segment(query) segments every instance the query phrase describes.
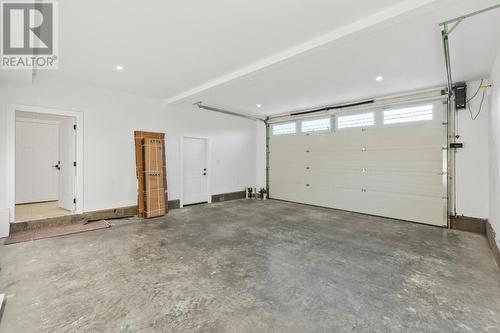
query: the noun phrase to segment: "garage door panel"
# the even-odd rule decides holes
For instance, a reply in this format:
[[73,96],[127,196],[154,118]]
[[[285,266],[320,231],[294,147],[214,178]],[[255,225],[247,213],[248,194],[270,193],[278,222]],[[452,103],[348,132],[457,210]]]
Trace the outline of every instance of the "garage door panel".
[[[302,139],[302,141],[298,142],[290,140],[290,143],[283,142],[279,144],[274,143],[274,142],[270,144],[270,151],[275,152],[306,151],[306,150],[319,152],[330,151],[358,150],[367,145],[367,142],[364,140],[359,140],[342,143],[335,138],[331,137],[321,142],[308,142],[307,136],[296,136]],[[336,134],[331,134],[332,137]]]
[[274,180],[270,180],[269,184],[271,189],[272,188],[275,190],[270,190],[270,198],[289,201],[308,204],[315,204],[308,200],[307,196],[304,192],[305,185],[299,181],[293,182],[283,182]]
[[[438,126],[418,127],[415,128],[407,125],[403,126],[383,128],[383,133],[377,128],[373,128],[365,132],[365,136],[370,145],[375,146],[397,146],[401,147],[412,146],[419,147],[417,146],[442,145],[442,134],[443,124]],[[405,139],[401,140],[402,135]]]
[[272,175],[269,180],[283,182],[299,183],[303,183],[305,178],[304,168],[289,167],[277,167],[270,169]]
[[[303,163],[299,164],[295,161],[290,161],[295,166],[308,166],[312,168],[349,168],[355,170],[367,169],[374,170],[397,170],[418,171],[428,173],[436,173],[442,171],[442,153],[430,152],[415,154],[411,152],[401,151],[394,151],[390,152],[380,152],[364,153],[360,152],[330,153],[313,153],[304,156]],[[280,165],[283,165],[287,163],[282,161]]]
[[374,192],[407,195],[424,196],[442,199],[442,176],[437,175],[433,176],[429,176],[413,174],[402,174],[398,175],[381,173],[371,174],[367,173],[363,174],[346,170],[311,170],[305,173],[300,168],[282,168],[273,173],[272,182],[283,183],[297,184],[302,191],[306,190],[307,185],[312,188],[321,187],[327,188],[332,191],[340,189],[358,191],[366,190],[370,192]]
[[401,169],[399,168],[433,171],[442,169],[442,148],[437,148],[406,149],[404,150],[396,149],[364,150],[360,149],[340,149],[337,151],[317,151],[311,150],[308,154],[306,150],[302,151],[270,151],[274,158],[270,161],[271,166],[283,166],[290,165],[294,166],[327,167],[345,166],[360,167],[368,167],[381,169],[385,168],[394,169]]
[[376,192],[372,192],[368,191],[365,199],[366,209],[365,213],[398,219],[436,225],[444,225],[435,221],[443,221],[445,208],[445,199],[432,197],[411,195],[402,195],[398,193]]
[[[443,204],[442,200],[434,200],[428,197],[413,195],[405,195],[382,192],[366,192],[344,189],[339,189],[332,192],[330,188],[324,187],[311,188],[304,192],[310,200],[310,202],[319,202],[321,206],[336,208],[368,214],[380,216],[385,216],[400,219],[407,219],[408,215],[413,215],[413,219],[415,219],[423,214],[428,217],[434,218],[438,220],[442,219]],[[421,212],[421,208],[426,209]],[[419,221],[425,220],[425,217]]]
[[[310,170],[303,176],[301,170],[295,169],[292,176],[296,179],[304,179],[304,182],[313,186],[323,186],[335,188],[347,188],[361,191],[363,189],[392,193],[423,195],[424,196],[442,197],[442,175],[426,175],[406,173],[397,174],[391,173],[364,173],[345,170],[340,170],[318,169]],[[287,176],[276,176],[276,180],[285,181],[291,178]]]
[[[436,224],[428,221],[438,221],[443,219],[444,205],[443,199],[438,200],[424,196],[393,194],[395,193],[373,192],[363,192],[350,189],[337,188],[333,190],[327,187],[306,188],[302,188],[297,184],[283,184],[270,182],[273,187],[280,187],[281,190],[271,192],[271,198],[319,206],[356,212],[372,215],[404,220],[410,220],[416,222],[428,224]],[[411,220],[407,216],[412,216]]]
[[[333,190],[328,188],[308,188],[303,185],[270,181],[270,185],[277,190],[270,191],[270,197],[277,199],[332,208],[337,208],[342,207],[341,209],[354,211],[357,208],[350,203],[357,202],[363,197],[359,196],[361,192],[356,190],[350,189],[337,188]],[[336,205],[331,205],[333,201]]]
[[383,124],[383,110],[375,110],[375,125],[364,128],[335,129],[332,132],[306,135],[298,133],[294,135],[270,136],[270,168],[269,172],[270,196],[273,198],[394,218],[441,226],[446,224],[446,190],[444,182],[446,177],[443,173],[443,157],[443,143],[446,139],[443,121],[445,112],[441,102],[435,102],[432,120],[387,125]]
[[270,161],[270,167],[296,167],[305,168],[308,163],[308,157],[306,153],[302,151],[298,152],[294,151],[285,152],[281,151],[272,153],[274,158]]

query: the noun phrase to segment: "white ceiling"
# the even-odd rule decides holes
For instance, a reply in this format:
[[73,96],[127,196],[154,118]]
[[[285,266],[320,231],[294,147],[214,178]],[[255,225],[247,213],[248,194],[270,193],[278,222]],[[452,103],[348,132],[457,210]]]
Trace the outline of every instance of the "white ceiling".
[[[284,1],[256,0],[222,0],[204,1],[192,0],[172,1],[158,0],[142,1],[120,0],[87,0],[83,1],[60,1],[61,48],[60,69],[56,72],[47,72],[47,77],[62,77],[100,84],[126,91],[164,98],[174,95],[287,48],[388,6],[394,5],[399,0],[362,1],[342,0],[288,0]],[[120,74],[114,71],[115,64],[122,64],[126,70]]]
[[[444,84],[445,77],[438,22],[499,1],[497,0],[380,0],[376,1],[362,0],[252,0],[175,1],[151,0],[146,2],[125,0],[60,1],[60,70],[39,72],[36,81],[68,79],[81,81],[108,88],[187,103],[199,101],[246,113],[272,114],[313,106],[346,101]],[[454,75],[458,79],[471,79],[487,74],[500,43],[495,33],[500,30],[500,10],[464,22],[453,34],[452,41]],[[16,74],[1,71],[0,79],[11,80]],[[373,82],[376,75],[383,75],[385,79],[382,83]],[[121,73],[114,70],[118,63],[126,69]],[[257,110],[256,103],[263,103],[263,108]]]
[[[442,44],[438,24],[445,20],[495,2],[496,1],[475,1],[472,7],[470,1],[455,1],[440,1],[332,42],[327,45],[231,82],[197,94],[185,100],[191,102],[202,101],[207,104],[249,114],[262,115],[270,115],[330,104],[343,103],[368,98],[445,85],[446,77]],[[500,46],[500,40],[497,33],[500,29],[500,9],[465,21],[452,33],[450,40],[452,57],[453,77],[455,81],[470,80],[489,75],[496,53]],[[376,82],[375,78],[380,75],[385,79],[381,82]],[[262,108],[257,108],[256,104],[262,104]],[[455,7],[446,6],[453,2]]]

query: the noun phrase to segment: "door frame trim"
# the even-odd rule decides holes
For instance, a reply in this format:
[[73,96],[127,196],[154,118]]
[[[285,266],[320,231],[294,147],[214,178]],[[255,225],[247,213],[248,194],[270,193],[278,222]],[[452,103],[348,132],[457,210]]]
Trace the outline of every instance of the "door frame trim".
[[208,169],[207,180],[207,202],[210,203],[212,202],[211,189],[211,175],[212,171],[211,164],[211,137],[204,136],[188,135],[182,135],[180,142],[180,199],[179,197],[180,203],[180,208],[184,208],[184,171],[183,169],[184,165],[183,161],[184,155],[184,140],[189,138],[194,139],[200,139],[206,141],[206,164]]
[[83,172],[84,160],[84,116],[83,112],[79,111],[18,104],[9,104],[7,107],[6,130],[6,169],[7,207],[9,210],[9,223],[15,223],[15,135],[16,111],[20,111],[55,115],[71,117],[75,118],[75,123],[77,127],[76,132],[76,161],[77,163],[75,181],[75,196],[77,201],[74,214],[82,214],[84,206],[84,176]]

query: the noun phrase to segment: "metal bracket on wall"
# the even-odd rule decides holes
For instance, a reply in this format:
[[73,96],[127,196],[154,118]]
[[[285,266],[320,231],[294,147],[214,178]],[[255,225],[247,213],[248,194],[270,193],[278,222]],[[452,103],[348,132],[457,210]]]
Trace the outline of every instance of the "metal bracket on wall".
[[203,105],[203,102],[199,102],[192,104],[198,107],[198,108],[203,109],[210,111],[217,112],[230,115],[244,118],[257,121],[261,121],[266,123],[266,119],[251,115],[247,115],[226,110],[219,108]]
[[458,25],[466,19],[475,16],[495,9],[500,8],[500,3],[494,5],[469,13],[450,20],[445,21],[439,24],[442,29],[441,33],[443,42],[447,75],[448,85],[448,93],[450,96],[453,92],[453,84],[451,68],[450,56],[449,41],[449,37],[454,30],[458,27]]

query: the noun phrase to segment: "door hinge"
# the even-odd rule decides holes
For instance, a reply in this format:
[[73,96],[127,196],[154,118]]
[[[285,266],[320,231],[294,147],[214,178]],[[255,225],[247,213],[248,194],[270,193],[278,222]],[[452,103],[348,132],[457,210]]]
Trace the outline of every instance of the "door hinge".
[[74,205],[75,204],[76,204],[77,201],[75,197],[73,200]]
[[75,162],[77,161],[73,162],[73,166],[76,167],[77,166],[77,162]]
[[77,129],[77,125],[75,123],[73,126],[74,131],[75,130]]

